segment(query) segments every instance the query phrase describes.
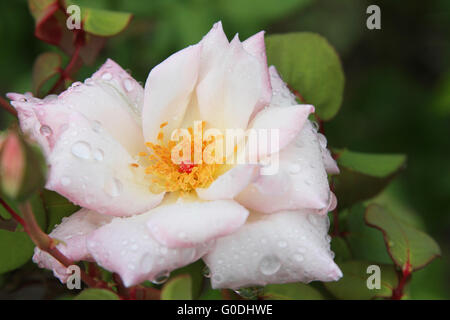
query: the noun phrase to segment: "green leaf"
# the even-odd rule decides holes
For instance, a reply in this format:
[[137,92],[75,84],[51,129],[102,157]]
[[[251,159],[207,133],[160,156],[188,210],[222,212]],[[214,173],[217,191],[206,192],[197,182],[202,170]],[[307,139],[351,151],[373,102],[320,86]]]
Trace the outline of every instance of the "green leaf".
[[367,224],[372,227],[380,230],[383,234],[388,251],[395,264],[403,270],[414,271],[424,267],[436,257],[442,255],[439,246],[430,236],[399,219],[384,208],[376,204],[372,204],[366,209],[365,218]]
[[390,297],[392,294],[392,290],[396,287],[398,281],[394,265],[384,264],[377,264],[380,268],[380,274],[381,278],[380,285],[380,289],[369,289],[367,285],[367,280],[373,274],[367,272],[367,268],[373,263],[358,260],[345,262],[339,265],[343,273],[343,277],[338,282],[330,282],[324,283],[326,289],[332,293],[337,299],[361,299],[359,300],[371,299],[381,297]]
[[184,274],[186,275],[180,275],[169,280],[163,287],[161,293],[161,300],[192,300],[192,279],[190,275]]
[[16,269],[20,267],[26,263],[31,257],[33,255],[34,245],[28,235],[24,232],[13,232],[5,230],[0,230],[0,274]]
[[348,245],[345,240],[341,237],[334,237],[331,242],[331,250],[335,253],[335,257],[334,259],[336,263],[346,261],[351,259],[352,255]]
[[295,90],[299,92],[306,102],[315,106],[317,115],[323,120],[327,121],[334,117],[337,113],[342,103],[345,78],[339,57],[333,47],[329,44],[325,38],[317,34],[306,32],[299,32],[279,35],[273,35],[266,37],[266,42],[268,61],[269,65],[275,65],[282,78],[286,82]]
[[203,276],[203,270],[205,266],[205,265],[202,260],[199,260],[189,265],[182,268],[176,270],[171,273],[171,276],[176,276],[184,274],[189,274],[192,280],[192,296],[195,300],[200,294],[203,286],[203,282],[205,278]]
[[267,300],[320,300],[324,299],[321,293],[316,289],[306,284],[300,283],[289,283],[287,284],[271,284],[264,287],[264,299]]
[[338,206],[341,208],[346,208],[358,202],[372,198],[385,188],[404,166],[406,159],[405,155],[394,154],[390,155],[374,154],[355,152],[344,149],[342,150],[334,150],[337,155],[337,160],[341,173],[333,178],[335,185],[335,192],[338,199]]
[[[365,223],[364,216],[366,207],[360,204],[348,208],[348,213],[345,225],[346,233],[345,239],[347,242],[351,250],[353,259],[371,261],[377,263],[384,263],[386,264],[393,263],[387,252],[385,244],[382,235],[376,230],[370,227]],[[338,253],[336,251],[336,257],[338,257]],[[345,213],[345,211],[341,211],[341,213]]]
[[119,297],[114,293],[108,290],[102,289],[86,289],[74,298],[74,300],[119,300]]
[[46,83],[49,82],[54,83],[54,76],[59,75],[59,71],[61,67],[62,63],[61,57],[58,53],[54,52],[47,52],[39,55],[35,61],[32,74],[33,91],[36,96],[42,97],[49,90],[42,90]]
[[[118,12],[100,9],[96,9],[84,7],[79,8],[81,12],[81,16],[83,23],[83,29],[88,32],[94,35],[104,37],[108,37],[113,36],[119,33],[125,29],[129,24],[132,18],[132,14],[123,12]],[[76,1],[65,1],[66,7],[72,4],[76,4]]]
[[44,190],[42,193],[42,197],[45,207],[47,211],[48,219],[48,227],[47,232],[51,232],[56,224],[60,224],[63,218],[69,216],[80,209],[79,207],[75,205],[65,198],[58,194],[52,191]]
[[[248,0],[244,1],[240,0],[219,0],[217,3],[218,9],[221,15],[234,26],[236,30],[240,30],[240,32],[256,32],[269,23],[281,18],[285,15],[298,10],[312,2],[312,0],[285,0],[281,1],[277,0]],[[248,36],[252,33],[248,34],[244,34],[244,36]]]

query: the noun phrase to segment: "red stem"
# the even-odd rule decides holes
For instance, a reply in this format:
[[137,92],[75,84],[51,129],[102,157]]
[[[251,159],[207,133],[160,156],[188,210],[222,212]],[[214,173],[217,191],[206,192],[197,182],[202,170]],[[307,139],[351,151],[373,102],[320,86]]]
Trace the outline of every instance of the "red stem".
[[8,101],[1,97],[0,98],[0,103],[1,107],[15,117],[17,117],[17,112],[11,105]]
[[81,49],[84,44],[84,32],[81,30],[76,30],[74,31],[75,35],[75,49],[73,53],[69,62],[64,69],[59,69],[60,76],[58,80],[50,90],[48,94],[55,93],[59,86],[64,83],[65,80],[71,79],[71,74],[73,69],[76,65],[79,55]]
[[[67,268],[75,263],[69,259],[56,248],[55,240],[50,237],[41,230],[34,217],[34,215],[29,204],[21,205],[23,213],[25,218],[23,218],[19,215],[0,197],[0,204],[10,213],[14,220],[15,220],[23,226],[24,230],[38,247],[49,254]],[[89,287],[98,287],[102,285],[88,276],[85,272],[81,270],[81,278]]]
[[393,300],[401,300],[404,294],[404,289],[412,274],[411,265],[408,257],[408,260],[405,265],[403,269],[399,274],[399,281],[397,287],[393,290],[391,298]]

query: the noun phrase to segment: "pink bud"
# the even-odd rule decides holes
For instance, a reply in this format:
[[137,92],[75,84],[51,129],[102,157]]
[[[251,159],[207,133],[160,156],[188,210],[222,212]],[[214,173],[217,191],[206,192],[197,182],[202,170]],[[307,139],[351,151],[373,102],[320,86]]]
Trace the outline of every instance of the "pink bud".
[[2,189],[7,196],[15,198],[19,191],[25,174],[25,157],[23,145],[17,133],[10,131],[1,144],[0,163],[0,181]]

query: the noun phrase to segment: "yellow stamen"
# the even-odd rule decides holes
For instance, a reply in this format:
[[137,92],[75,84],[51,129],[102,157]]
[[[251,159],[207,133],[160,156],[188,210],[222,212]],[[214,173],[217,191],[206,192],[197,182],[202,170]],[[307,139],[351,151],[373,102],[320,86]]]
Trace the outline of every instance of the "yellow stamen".
[[[161,130],[158,135],[158,144],[146,142],[146,145],[152,152],[148,158],[150,165],[145,168],[145,174],[153,176],[152,182],[158,186],[163,190],[169,192],[180,192],[181,194],[190,192],[197,188],[206,188],[214,181],[218,174],[218,170],[222,165],[214,163],[208,164],[204,162],[200,164],[193,164],[194,146],[194,132],[192,128],[187,128],[191,135],[191,157],[190,162],[186,163],[177,164],[172,161],[172,150],[178,143],[171,140],[165,144],[163,141],[163,133]],[[204,149],[214,141],[203,141],[201,145],[202,155]],[[159,127],[162,128],[167,125],[166,121]],[[203,131],[206,123],[202,123],[201,130]]]

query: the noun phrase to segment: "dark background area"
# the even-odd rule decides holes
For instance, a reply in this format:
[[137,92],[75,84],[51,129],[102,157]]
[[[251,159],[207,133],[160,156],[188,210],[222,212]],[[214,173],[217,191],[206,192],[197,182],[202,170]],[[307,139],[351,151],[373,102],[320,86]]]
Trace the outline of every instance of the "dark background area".
[[[320,33],[334,45],[342,60],[346,76],[345,97],[340,113],[331,121],[324,125],[330,147],[345,147],[357,151],[380,153],[405,153],[408,157],[407,168],[378,199],[390,203],[393,209],[408,212],[420,226],[435,238],[441,246],[443,256],[424,269],[414,274],[411,286],[411,298],[450,298],[449,254],[450,248],[450,0],[412,1],[318,0],[219,0],[215,1],[199,0],[182,1],[158,0],[151,1],[133,0],[75,1],[87,6],[132,12],[135,16],[131,24],[124,32],[108,41],[105,48],[93,66],[85,66],[78,74],[79,80],[87,77],[109,57],[131,72],[137,80],[144,82],[151,68],[172,53],[200,40],[216,20],[221,20],[230,39],[238,31],[242,40],[262,29],[268,34],[298,31],[311,31]],[[34,23],[25,0],[2,1],[0,5],[0,93],[31,91],[31,72],[34,60],[39,53],[55,49],[34,38]],[[378,4],[381,8],[382,30],[368,30],[366,26],[366,7],[371,4]],[[5,129],[12,119],[4,111],[0,111],[0,128]]]

